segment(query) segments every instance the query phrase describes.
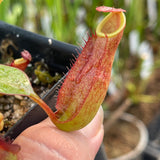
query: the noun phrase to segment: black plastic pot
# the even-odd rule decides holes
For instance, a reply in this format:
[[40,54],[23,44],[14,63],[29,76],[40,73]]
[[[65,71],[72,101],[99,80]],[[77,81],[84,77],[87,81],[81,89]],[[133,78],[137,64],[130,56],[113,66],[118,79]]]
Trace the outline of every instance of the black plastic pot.
[[[78,56],[77,51],[77,49],[80,53],[80,48],[76,46],[61,42],[57,41],[53,39],[42,36],[22,29],[18,27],[7,24],[1,21],[0,22],[0,43],[1,43],[5,40],[9,40],[10,44],[8,47],[8,52],[12,51],[16,53],[15,56],[20,57],[20,53],[23,49],[28,50],[31,54],[33,59],[32,62],[41,61],[39,60],[44,59],[45,63],[49,66],[50,70],[54,72],[65,73],[68,71],[67,67],[70,68],[71,61],[73,58]],[[8,137],[8,135],[11,139],[15,139],[22,131],[31,126],[38,123],[43,120],[47,117],[46,113],[37,105],[35,105],[7,132],[5,136]],[[64,76],[57,82],[43,98],[44,101],[50,106],[52,106],[52,110],[55,110],[54,105],[55,107],[57,90],[62,83],[65,76]],[[103,146],[101,146],[96,156],[95,160],[106,160],[105,152],[103,152]]]
[[148,127],[149,135],[149,143],[144,153],[143,159],[146,160],[159,160],[160,158],[160,111],[157,115],[149,125]]
[[[66,73],[67,71],[66,65],[67,66],[69,67],[71,62],[70,61],[73,57],[74,56],[72,55],[77,56],[77,51],[75,50],[79,50],[79,48],[73,45],[57,41],[53,39],[45,37],[42,36],[31,32],[26,31],[20,28],[10,25],[7,24],[1,21],[0,22],[0,41],[5,40],[9,40],[15,44],[15,46],[11,45],[7,48],[17,52],[17,53],[18,58],[20,55],[20,51],[24,50],[25,49],[29,51],[32,55],[33,59],[32,62],[38,61],[42,59],[44,59],[48,66],[55,71],[62,72]],[[17,51],[15,48],[16,45]]]

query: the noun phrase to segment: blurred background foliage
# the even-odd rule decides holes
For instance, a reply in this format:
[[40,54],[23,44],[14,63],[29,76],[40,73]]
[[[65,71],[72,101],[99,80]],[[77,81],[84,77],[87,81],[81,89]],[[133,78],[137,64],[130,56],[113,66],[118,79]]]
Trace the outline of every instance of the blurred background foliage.
[[[127,22],[123,38],[117,51],[113,68],[111,83],[109,89],[109,95],[115,95],[118,93],[119,97],[127,97],[135,104],[140,102],[147,103],[153,103],[158,101],[160,93],[158,92],[155,94],[146,93],[146,89],[150,78],[153,77],[153,72],[158,70],[160,67],[160,59],[159,61],[160,53],[159,51],[160,47],[160,19],[158,18],[160,15],[160,0],[84,0],[22,0],[24,1],[16,0],[4,0],[0,6],[0,20],[10,24],[16,25],[30,31],[65,42],[77,45],[84,45],[84,40],[88,37],[88,33],[95,33],[95,29],[98,23],[107,13],[100,13],[96,12],[95,7],[103,5],[113,7],[122,8],[126,10],[126,16]],[[109,106],[104,102],[103,107]]]

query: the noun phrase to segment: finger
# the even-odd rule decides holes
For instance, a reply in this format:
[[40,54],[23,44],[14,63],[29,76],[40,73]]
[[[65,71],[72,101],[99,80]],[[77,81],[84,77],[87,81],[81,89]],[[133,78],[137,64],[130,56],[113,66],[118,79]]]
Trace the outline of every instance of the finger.
[[74,159],[94,159],[95,156],[102,141],[103,137],[103,129],[102,125],[103,117],[103,113],[102,108],[101,108],[91,123],[84,128],[78,131],[70,132],[65,132],[60,130],[56,128],[50,120],[49,118],[48,118],[40,123],[27,129],[19,136],[17,138],[14,142],[20,145],[21,145],[21,150],[19,154],[19,157],[34,159],[35,157],[38,158],[47,157],[48,160],[51,159],[56,159],[58,155],[58,157],[66,158],[71,160]]
[[[72,132],[70,132],[70,135],[73,136],[79,136],[79,133],[86,137],[90,147],[90,152],[92,152],[93,156],[94,157],[98,151],[99,148],[103,140],[104,132],[103,125],[103,121],[104,115],[102,106],[101,106],[93,120],[85,127],[78,131]],[[53,123],[51,122],[49,118],[48,118],[44,120],[41,125],[53,127]]]
[[96,154],[97,153],[100,146],[102,142],[104,134],[103,123],[103,121],[104,115],[103,110],[101,106],[95,117],[87,126],[80,130],[81,133],[82,131],[82,134],[86,136],[89,140],[91,149],[91,153],[92,151],[95,156]]

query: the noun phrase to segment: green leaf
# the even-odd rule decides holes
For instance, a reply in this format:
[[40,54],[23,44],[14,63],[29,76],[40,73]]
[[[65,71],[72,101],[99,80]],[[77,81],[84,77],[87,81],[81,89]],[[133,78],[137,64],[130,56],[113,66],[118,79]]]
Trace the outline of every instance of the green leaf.
[[5,94],[17,94],[29,96],[30,94],[34,94],[34,92],[29,80],[29,79],[26,74],[22,71],[16,68],[0,64],[0,93]]
[[5,160],[18,160],[17,155],[10,153],[9,152],[5,158]]

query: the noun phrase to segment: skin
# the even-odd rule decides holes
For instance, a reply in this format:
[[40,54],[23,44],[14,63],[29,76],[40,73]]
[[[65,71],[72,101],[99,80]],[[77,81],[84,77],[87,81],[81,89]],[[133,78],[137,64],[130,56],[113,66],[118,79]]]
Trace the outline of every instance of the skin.
[[18,159],[21,160],[54,160],[83,160],[94,160],[96,154],[102,142],[104,133],[103,126],[103,110],[101,106],[95,117],[87,126],[80,130],[71,132],[65,132],[60,130],[56,128],[50,120],[49,118],[31,127],[30,127],[23,132],[16,138],[14,142],[15,144],[19,144],[21,147],[20,153],[19,151],[18,155]]

